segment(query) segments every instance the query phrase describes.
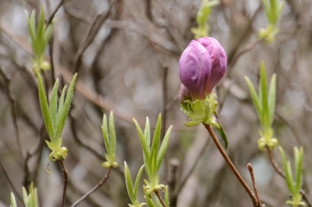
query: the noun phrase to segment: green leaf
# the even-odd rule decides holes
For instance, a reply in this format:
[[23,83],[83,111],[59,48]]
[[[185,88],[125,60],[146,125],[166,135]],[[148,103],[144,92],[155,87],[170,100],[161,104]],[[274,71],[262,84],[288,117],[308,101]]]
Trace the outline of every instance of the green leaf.
[[133,186],[131,178],[131,174],[129,169],[126,163],[127,162],[124,162],[124,166],[125,178],[126,188],[130,199],[132,203],[134,203],[136,199],[135,194],[134,196]]
[[48,103],[46,95],[45,90],[42,79],[40,73],[37,73],[38,83],[39,102],[40,104],[43,117],[47,132],[52,142],[55,141],[54,133],[53,128],[52,119],[50,114],[49,109]]
[[268,121],[268,103],[267,84],[265,68],[264,62],[261,62],[260,67],[260,80],[259,97],[260,97],[259,99],[262,105],[262,112],[263,126],[265,130],[270,127]]
[[109,139],[108,131],[107,118],[105,114],[104,114],[103,118],[103,122],[101,127],[102,133],[104,140],[105,147],[108,154],[110,154],[110,150]]
[[249,78],[245,76],[245,79],[248,85],[249,90],[251,95],[252,100],[257,113],[261,123],[262,123],[261,117],[262,111],[262,110],[259,99],[254,87],[251,82]]
[[[28,16],[28,28],[32,43],[35,42],[35,32],[36,28],[35,23],[35,13],[33,10],[30,16]],[[27,13],[26,14],[27,16]]]
[[[146,117],[146,122],[144,131],[144,135],[145,143],[146,143],[149,154],[150,157],[150,147],[151,149],[150,142],[150,138],[151,140],[150,135],[150,125],[148,117]],[[148,159],[150,158],[148,157],[147,157]]]
[[268,123],[270,127],[273,124],[275,108],[276,96],[276,74],[273,74],[273,76],[271,78],[269,92],[268,103],[269,103],[268,107],[269,111],[269,123]]
[[60,116],[62,109],[63,111],[65,97],[67,88],[66,84],[63,89],[59,100],[58,106],[57,119],[57,123],[59,119],[59,117]]
[[116,137],[115,133],[114,118],[112,110],[110,113],[109,127],[110,141],[110,154],[113,155],[115,154],[116,144]]
[[43,51],[42,50],[43,44],[42,46],[44,33],[45,16],[43,6],[40,11],[39,19],[38,23],[36,39],[39,44],[37,45],[40,52],[42,54]]
[[10,199],[11,197],[10,201],[11,199],[11,203],[10,207],[17,207],[16,200],[14,195],[11,191],[11,195]]
[[166,153],[168,147],[170,134],[171,134],[172,126],[170,126],[166,133],[161,145],[158,153],[157,162],[156,171],[158,172],[160,168],[161,164]]
[[154,133],[153,138],[151,149],[151,155],[150,159],[151,163],[151,168],[152,174],[156,175],[157,173],[157,158],[160,141],[161,129],[161,114],[159,114],[157,122]]
[[295,159],[295,164],[296,180],[295,189],[298,194],[300,193],[301,186],[302,182],[302,170],[303,154],[303,148],[301,147],[299,151],[298,148],[295,147],[294,149]]
[[58,95],[57,95],[59,83],[58,79],[57,79],[52,90],[50,104],[49,109],[52,121],[53,128],[54,130],[56,126],[57,116],[57,107]]
[[215,127],[219,133],[222,139],[225,149],[229,148],[228,147],[228,142],[226,134],[220,122],[217,120],[218,127]]
[[171,206],[170,205],[170,201],[169,196],[168,186],[165,187],[165,193],[164,191],[165,197],[165,203],[167,207]]
[[156,207],[156,205],[154,203],[153,199],[147,195],[144,196],[146,200],[149,207]]
[[139,185],[141,178],[142,173],[144,168],[144,165],[142,165],[139,170],[136,177],[134,188],[133,190],[135,198],[137,198],[138,191]]
[[59,138],[61,134],[66,121],[66,119],[68,115],[72,100],[74,92],[76,80],[77,78],[77,72],[73,77],[67,92],[64,105],[62,108],[62,111],[59,111],[60,115],[59,114],[57,124],[56,131],[56,135],[55,133],[56,138]]
[[290,192],[292,193],[290,194],[293,194],[295,190],[293,183],[292,171],[291,170],[290,164],[287,160],[285,153],[282,147],[279,147],[280,153],[282,157],[283,163],[283,167],[284,169],[286,182]]
[[[134,118],[133,121],[136,127],[140,140],[143,150],[144,155],[148,160],[149,156],[149,145],[148,147],[143,133],[141,128],[140,127],[138,123]],[[147,117],[146,122],[148,122],[148,118]]]

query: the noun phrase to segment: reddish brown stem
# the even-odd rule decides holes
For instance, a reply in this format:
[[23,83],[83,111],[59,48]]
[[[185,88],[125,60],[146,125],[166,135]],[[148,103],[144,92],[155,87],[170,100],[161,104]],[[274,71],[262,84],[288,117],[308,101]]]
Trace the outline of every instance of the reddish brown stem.
[[167,207],[165,203],[161,197],[158,190],[153,192],[155,193],[155,194],[159,200],[163,207]]
[[252,201],[254,207],[259,207],[257,200],[254,194],[248,186],[247,184],[242,177],[228,156],[225,151],[222,147],[213,131],[213,130],[210,125],[204,124],[205,127],[209,133],[215,144],[217,148],[232,171],[245,190],[249,196]]
[[262,207],[261,200],[260,200],[256,186],[255,178],[253,168],[250,162],[249,164],[248,162],[247,167],[251,177],[253,187],[254,191],[258,204],[259,207]]

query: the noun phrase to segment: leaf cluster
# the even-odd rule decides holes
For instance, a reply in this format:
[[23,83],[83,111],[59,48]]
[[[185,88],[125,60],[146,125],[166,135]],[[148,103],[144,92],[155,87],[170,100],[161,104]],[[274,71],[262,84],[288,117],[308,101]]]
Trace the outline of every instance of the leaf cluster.
[[302,170],[303,154],[304,152],[302,146],[299,150],[297,147],[294,147],[294,157],[295,167],[294,172],[295,170],[295,176],[293,176],[293,172],[291,166],[290,161],[287,160],[285,153],[282,147],[279,147],[280,152],[282,157],[285,176],[286,182],[289,190],[292,196],[292,200],[287,201],[286,203],[291,205],[295,207],[300,206],[305,206],[305,204],[302,200],[301,190],[302,180]]
[[61,134],[65,124],[68,115],[72,100],[74,92],[75,85],[77,77],[77,74],[74,75],[69,87],[67,91],[67,86],[64,87],[61,93],[59,100],[58,99],[58,94],[59,82],[57,79],[53,87],[51,95],[50,102],[48,103],[47,97],[44,86],[42,78],[39,72],[38,74],[37,72],[38,84],[39,101],[44,121],[50,141],[46,141],[47,145],[53,151],[50,155],[51,162],[60,159],[64,160],[67,154],[67,149],[61,147],[62,143]]
[[198,26],[197,28],[192,28],[191,30],[194,35],[195,35],[195,39],[201,38],[202,37],[209,36],[209,27],[208,20],[211,12],[211,8],[219,4],[219,0],[215,0],[211,1],[207,0],[203,0],[201,6],[198,11],[197,14],[196,19]]
[[253,104],[255,108],[260,121],[262,127],[262,131],[260,131],[261,139],[259,143],[259,149],[263,149],[265,145],[266,145],[272,148],[276,146],[277,140],[273,136],[273,131],[272,126],[274,118],[275,107],[276,93],[276,74],[273,74],[270,81],[270,85],[268,86],[266,75],[265,66],[263,62],[261,62],[260,67],[260,77],[259,90],[258,95],[251,81],[248,77],[245,77],[251,96]]
[[[23,193],[23,200],[25,207],[38,207],[38,199],[37,190],[34,186],[32,182],[29,189],[29,194],[27,194],[27,192],[25,188],[23,187],[22,191]],[[10,207],[17,207],[16,201],[15,197],[13,193],[11,193],[11,203]]]
[[103,166],[107,168],[114,167],[118,167],[118,165],[115,161],[116,139],[113,112],[111,112],[109,117],[109,121],[107,121],[107,118],[105,114],[104,114],[101,128],[104,140],[104,144],[107,152],[105,155],[105,157],[107,161],[103,163],[102,167]]
[[45,49],[50,39],[52,32],[53,28],[53,24],[46,25],[45,22],[45,15],[43,7],[40,12],[38,23],[39,24],[36,24],[35,15],[35,11],[32,11],[31,15],[29,15],[26,11],[26,15],[28,19],[28,29],[31,39],[31,44],[34,56],[33,61],[33,68],[34,72],[39,72],[41,69],[46,70],[50,69],[50,66],[48,62],[44,61],[44,57]]

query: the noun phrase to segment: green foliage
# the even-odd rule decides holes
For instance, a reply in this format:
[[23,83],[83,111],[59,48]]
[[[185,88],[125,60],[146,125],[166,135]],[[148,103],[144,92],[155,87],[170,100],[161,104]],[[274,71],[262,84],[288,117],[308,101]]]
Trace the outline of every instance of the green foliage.
[[[25,188],[23,187],[22,191],[23,193],[23,200],[25,207],[38,207],[38,201],[37,190],[32,183],[30,186],[29,190],[29,194],[27,194],[27,192]],[[17,206],[14,194],[12,192],[11,195],[11,203],[10,207],[17,207]]]
[[46,25],[45,22],[45,15],[43,7],[42,8],[39,17],[38,24],[36,25],[35,15],[35,11],[32,11],[31,15],[29,15],[26,11],[26,15],[28,19],[28,28],[31,39],[31,43],[33,54],[34,56],[32,60],[33,62],[33,69],[35,73],[39,72],[41,69],[44,70],[48,70],[50,69],[50,65],[46,60],[45,62],[44,57],[45,49],[50,39],[52,32],[53,28],[53,24]]
[[268,43],[273,42],[275,38],[275,36],[279,31],[278,26],[277,28],[277,23],[279,19],[281,14],[284,7],[284,3],[279,1],[280,0],[262,0],[262,4],[263,4],[267,19],[269,23],[268,27],[265,29],[261,29],[259,32],[259,38],[264,39]]
[[77,74],[75,74],[69,86],[68,91],[66,85],[63,89],[58,103],[58,96],[57,92],[59,84],[59,82],[57,79],[52,90],[50,101],[50,105],[48,102],[42,78],[40,73],[36,73],[38,80],[38,86],[39,100],[42,113],[44,121],[50,141],[46,141],[47,145],[52,151],[50,155],[50,160],[53,161],[60,160],[58,159],[64,160],[67,155],[67,150],[65,147],[61,147],[62,145],[62,138],[60,137],[68,115],[74,93],[74,89],[77,77]]
[[201,6],[198,11],[197,14],[196,19],[198,26],[197,28],[192,28],[191,30],[195,37],[195,39],[197,39],[203,37],[209,36],[209,27],[208,20],[211,12],[211,8],[219,4],[219,1],[217,0],[210,1],[208,0],[203,0]]
[[272,126],[274,118],[275,107],[276,91],[276,77],[275,73],[271,78],[269,89],[268,90],[268,86],[266,76],[265,66],[263,62],[261,62],[260,69],[260,77],[259,92],[258,95],[251,81],[248,77],[245,77],[246,82],[247,82],[253,103],[260,121],[262,128],[260,132],[261,137],[258,141],[259,150],[263,150],[267,146],[273,149],[278,143],[277,139],[273,137],[274,133]]
[[147,204],[143,203],[139,203],[138,199],[137,201],[137,196],[138,192],[139,184],[144,167],[144,165],[142,166],[141,167],[138,172],[136,177],[134,187],[133,185],[131,177],[131,174],[127,164],[124,161],[124,169],[125,177],[126,187],[128,194],[129,197],[131,201],[131,204],[129,204],[129,207],[140,207]]
[[109,168],[112,167],[117,168],[118,166],[117,162],[115,162],[115,158],[116,142],[115,128],[114,123],[114,119],[113,112],[110,113],[109,122],[107,122],[107,118],[105,114],[104,114],[103,118],[103,122],[101,128],[104,140],[104,144],[107,152],[105,155],[105,157],[107,161],[102,164],[105,168]]
[[302,146],[299,150],[297,147],[294,147],[295,173],[295,179],[294,179],[292,170],[290,162],[287,159],[284,151],[282,147],[279,147],[280,152],[282,157],[285,176],[286,181],[289,191],[290,191],[292,200],[289,200],[285,203],[295,207],[303,206],[307,205],[302,201],[301,189],[302,181],[302,169],[303,151],[304,153]]
[[[150,127],[149,120],[147,117],[144,132],[143,132],[141,128],[135,119],[133,119],[138,132],[142,147],[143,151],[143,157],[145,169],[149,180],[144,180],[145,183],[144,190],[145,195],[150,198],[153,192],[155,192],[162,188],[166,188],[167,187],[159,183],[158,172],[162,163],[168,147],[170,134],[171,132],[172,126],[170,126],[166,133],[162,143],[160,139],[161,135],[161,114],[159,114],[153,137],[151,141],[150,132]],[[148,204],[150,202],[147,200]]]
[[181,105],[181,108],[184,113],[188,116],[189,120],[189,121],[184,124],[189,127],[192,126],[196,126],[203,123],[204,124],[210,125],[214,127],[219,133],[220,134],[226,149],[228,147],[228,143],[226,134],[221,124],[217,119],[215,116],[218,103],[216,100],[216,95],[212,93],[208,95],[207,95],[205,99],[203,100],[197,100],[193,101],[189,100],[185,100]]

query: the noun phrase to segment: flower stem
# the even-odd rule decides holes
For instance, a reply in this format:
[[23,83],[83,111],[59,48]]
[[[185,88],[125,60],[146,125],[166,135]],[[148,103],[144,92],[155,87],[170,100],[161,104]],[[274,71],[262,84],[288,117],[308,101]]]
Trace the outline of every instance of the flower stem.
[[224,150],[219,142],[210,125],[204,124],[205,127],[209,133],[215,144],[217,148],[232,171],[247,193],[252,201],[254,207],[260,207],[254,194],[248,186],[247,184],[242,177]]

